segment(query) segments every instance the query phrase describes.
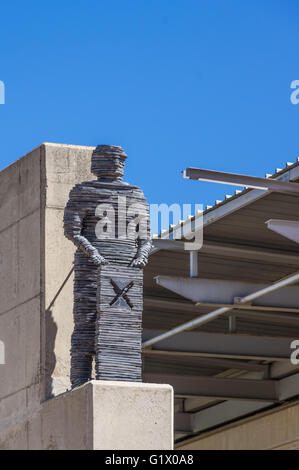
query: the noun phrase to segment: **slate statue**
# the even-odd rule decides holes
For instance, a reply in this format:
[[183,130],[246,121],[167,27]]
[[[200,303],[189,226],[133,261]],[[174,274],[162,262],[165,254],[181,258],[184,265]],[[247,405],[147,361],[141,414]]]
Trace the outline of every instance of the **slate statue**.
[[118,146],[99,145],[93,152],[91,162],[91,172],[97,176],[97,180],[84,182],[76,185],[70,192],[64,215],[64,224],[65,236],[76,245],[74,276],[74,329],[71,340],[71,382],[73,388],[91,380],[93,355],[95,358],[95,367],[96,379],[109,380],[142,381],[141,347],[142,313],[143,267],[147,264],[151,246],[148,205],[142,191],[138,188],[122,181],[126,156],[124,150]]

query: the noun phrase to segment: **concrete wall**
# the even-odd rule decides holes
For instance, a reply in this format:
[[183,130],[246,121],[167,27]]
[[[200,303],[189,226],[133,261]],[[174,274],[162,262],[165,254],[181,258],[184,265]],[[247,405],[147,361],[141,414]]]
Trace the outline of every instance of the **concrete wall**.
[[72,266],[74,250],[73,244],[64,238],[62,225],[63,211],[70,189],[78,182],[92,178],[90,171],[90,160],[93,147],[87,147],[52,144],[43,144],[0,172],[0,339],[5,345],[5,364],[0,364],[0,449],[7,433],[20,449],[28,439],[28,430],[23,428],[23,421],[34,412],[45,398],[66,390],[69,384],[69,350],[72,327],[73,277],[70,278],[59,294],[53,305],[49,307],[54,298],[61,288],[66,277]]
[[[76,183],[95,178],[90,172],[90,164],[93,147],[87,147],[52,144],[44,144],[43,149],[45,156],[46,194],[45,207],[45,251],[42,257],[45,263],[44,269],[45,279],[45,319],[44,323],[45,327],[42,353],[45,366],[46,396],[56,395],[66,390],[70,385],[69,379],[70,359],[70,339],[73,327],[72,305],[73,301],[73,274],[68,280],[64,286],[64,282],[73,266],[73,261],[75,248],[73,244],[64,237],[62,224],[64,208],[69,196],[69,192]],[[51,305],[56,296],[55,303]]]
[[187,440],[185,443],[177,444],[176,449],[181,450],[276,450],[292,450],[299,449],[299,400],[292,403],[288,403],[263,413],[259,413],[252,417],[241,420],[236,423],[231,424],[218,429]]
[[5,364],[0,364],[0,432],[7,428],[7,426],[21,421],[25,415],[29,414],[39,405],[40,389],[40,311],[41,293],[40,270],[40,249],[42,241],[41,226],[41,206],[40,202],[41,184],[41,161],[40,148],[37,148],[4,170],[0,174],[0,340],[4,342],[5,352]]

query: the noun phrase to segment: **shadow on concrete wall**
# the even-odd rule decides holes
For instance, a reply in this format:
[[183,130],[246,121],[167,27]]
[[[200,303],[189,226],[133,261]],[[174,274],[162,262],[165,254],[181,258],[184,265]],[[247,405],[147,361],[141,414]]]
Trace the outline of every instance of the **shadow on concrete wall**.
[[58,328],[53,318],[52,311],[53,310],[47,309],[45,314],[46,332],[46,355],[45,362],[46,384],[45,382],[46,390],[46,400],[54,396],[53,391],[53,382],[52,375],[54,371],[56,363],[56,356],[54,350],[56,337]]
[[61,285],[51,302],[45,313],[46,333],[46,347],[45,370],[46,377],[45,380],[45,396],[47,400],[52,397],[56,394],[53,393],[54,389],[53,379],[52,375],[54,371],[56,365],[55,344],[56,337],[58,328],[54,320],[52,312],[52,308],[67,282],[71,276],[74,270],[73,266],[70,271]]

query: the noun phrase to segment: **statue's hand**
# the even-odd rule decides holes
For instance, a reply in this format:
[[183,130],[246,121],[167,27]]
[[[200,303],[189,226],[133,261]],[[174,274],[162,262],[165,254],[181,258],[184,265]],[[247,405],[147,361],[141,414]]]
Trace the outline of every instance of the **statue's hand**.
[[146,257],[144,256],[139,256],[133,260],[131,266],[137,267],[140,268],[140,269],[145,267],[148,261]]
[[100,266],[109,264],[109,262],[96,250],[91,254],[90,259],[95,265]]

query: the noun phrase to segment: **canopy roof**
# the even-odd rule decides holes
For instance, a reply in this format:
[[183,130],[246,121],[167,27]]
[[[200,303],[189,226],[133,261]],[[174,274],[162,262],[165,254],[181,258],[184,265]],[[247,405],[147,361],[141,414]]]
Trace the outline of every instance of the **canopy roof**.
[[[180,226],[172,228],[158,239],[145,272],[144,293],[144,341],[225,305],[231,305],[232,310],[194,329],[175,335],[144,350],[144,376],[147,381],[172,383],[175,390],[175,425],[176,439],[181,440],[272,406],[278,406],[281,401],[294,398],[299,392],[299,365],[293,365],[290,360],[292,340],[299,339],[299,286],[284,287],[269,296],[264,296],[249,305],[238,306],[238,298],[245,296],[244,292],[252,292],[299,271],[299,244],[266,228],[268,219],[279,219],[299,221],[299,196],[259,189],[245,189],[205,210],[203,216],[203,248],[198,251],[198,277],[190,279],[189,252],[184,250],[181,242],[171,240]],[[275,173],[271,178],[294,182],[299,181],[299,161]]]

